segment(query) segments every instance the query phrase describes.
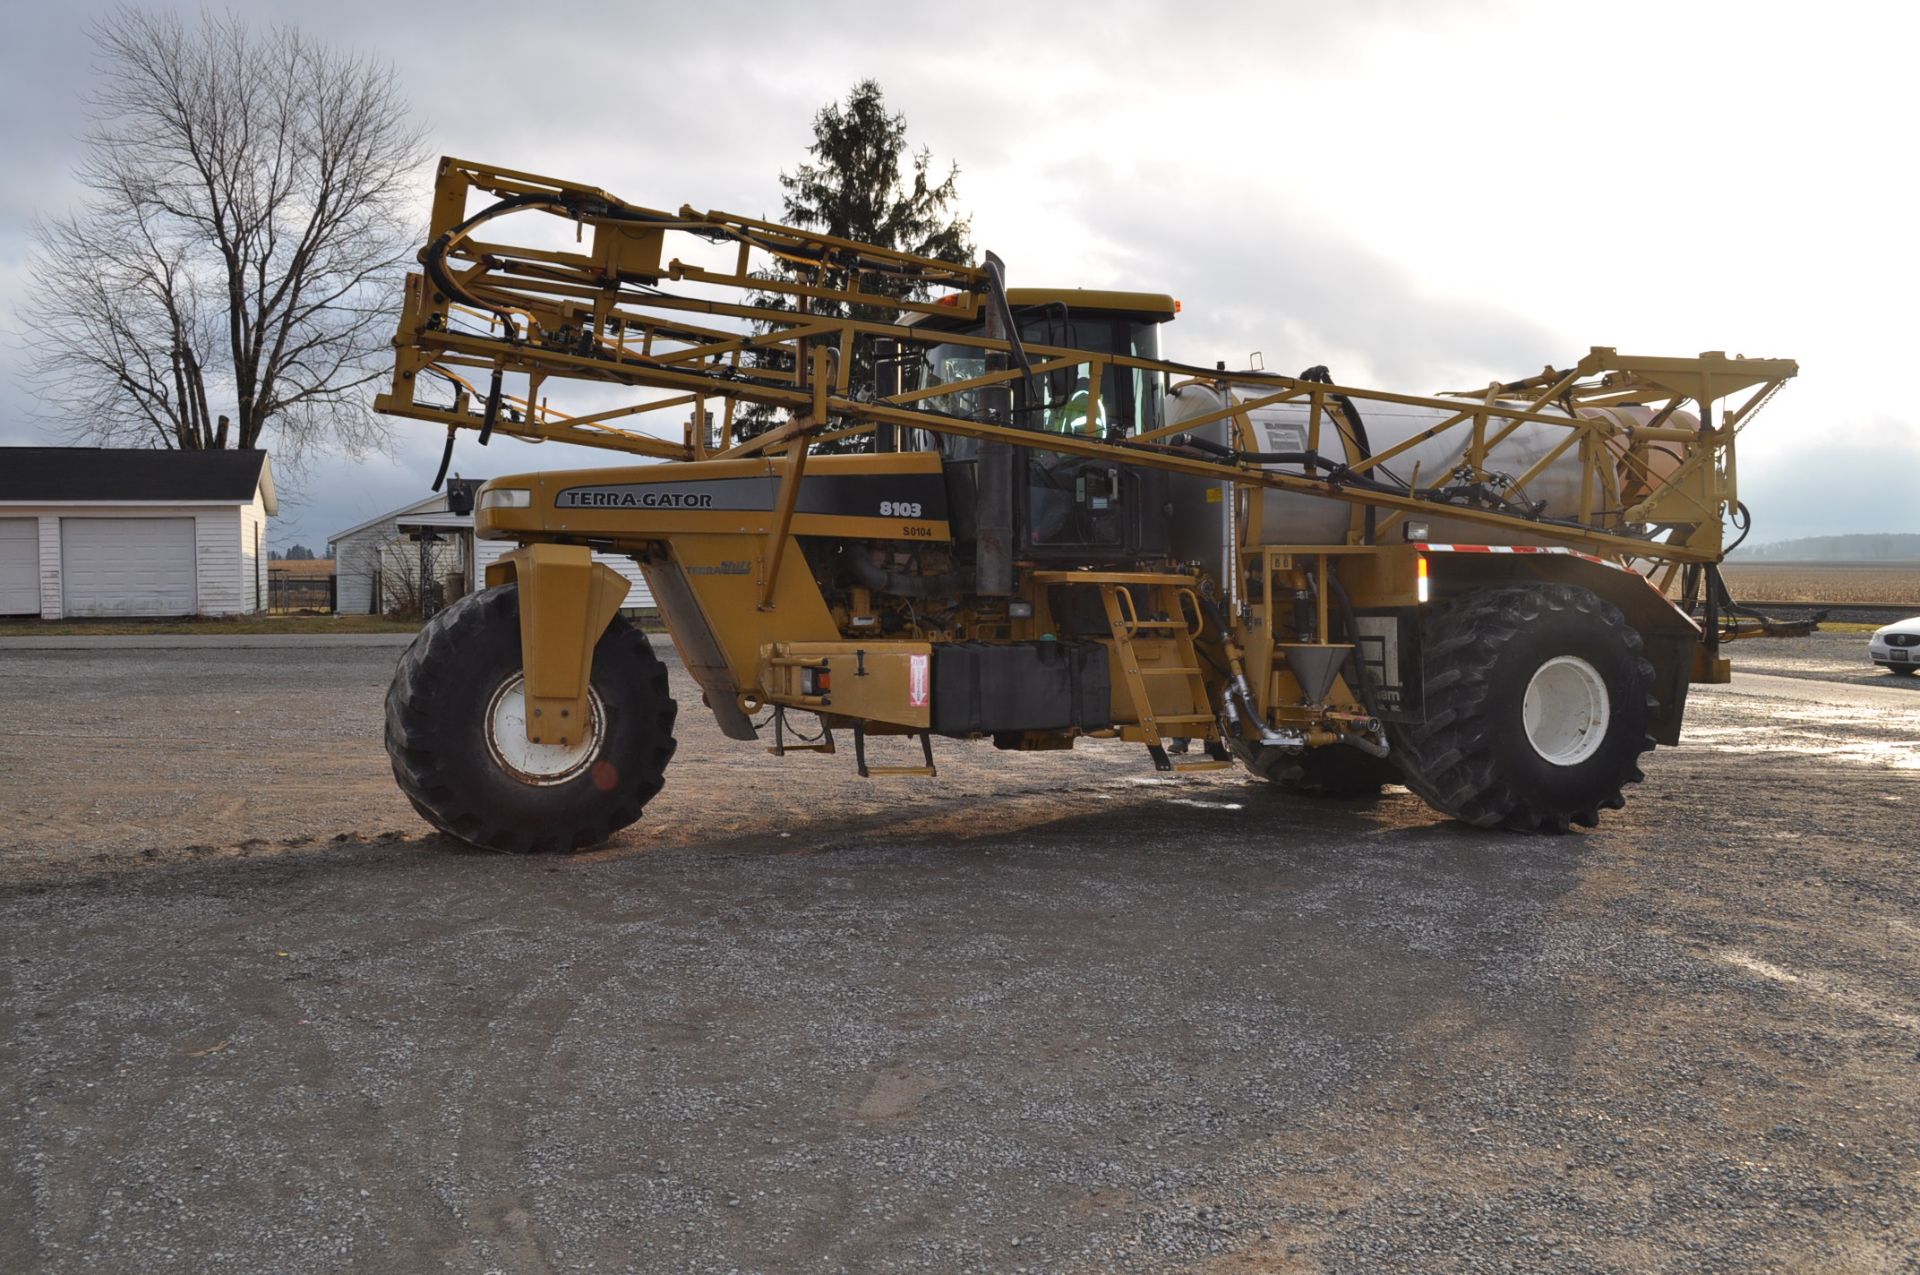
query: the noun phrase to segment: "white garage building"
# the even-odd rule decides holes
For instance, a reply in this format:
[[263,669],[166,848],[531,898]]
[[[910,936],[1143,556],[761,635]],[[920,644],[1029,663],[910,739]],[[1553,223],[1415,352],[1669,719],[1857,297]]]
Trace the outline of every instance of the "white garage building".
[[45,619],[249,614],[266,610],[266,520],[278,512],[270,465],[261,450],[179,451],[89,448],[0,447],[0,616],[39,616]]
[[[341,615],[412,609],[423,576],[439,583],[445,602],[484,586],[485,567],[515,547],[514,542],[478,539],[473,533],[473,515],[449,512],[447,493],[441,492],[334,534],[328,542],[336,567],[336,609]],[[594,559],[618,571],[632,586],[622,609],[650,609],[655,605],[639,567],[631,557],[594,553]],[[438,538],[428,541],[424,557],[421,550],[421,536]]]

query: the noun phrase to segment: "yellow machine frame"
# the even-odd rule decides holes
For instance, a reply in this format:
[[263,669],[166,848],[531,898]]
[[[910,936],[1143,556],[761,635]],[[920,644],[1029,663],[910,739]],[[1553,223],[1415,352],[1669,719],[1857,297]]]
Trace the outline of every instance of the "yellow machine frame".
[[[751,738],[750,715],[766,707],[818,713],[823,721],[877,734],[926,732],[927,715],[912,693],[913,659],[943,640],[1031,640],[1051,633],[1050,591],[1062,587],[1098,590],[1115,667],[1111,732],[1155,749],[1170,737],[1214,745],[1204,765],[1225,764],[1221,748],[1287,729],[1309,746],[1379,730],[1343,678],[1315,697],[1304,694],[1289,647],[1329,644],[1325,581],[1334,570],[1361,607],[1417,606],[1429,573],[1463,569],[1405,534],[1435,515],[1485,528],[1490,539],[1564,548],[1572,556],[1523,564],[1532,573],[1632,566],[1653,581],[1601,581],[1687,648],[1679,677],[1724,678],[1712,591],[1704,633],[1658,594],[1694,590],[1722,553],[1724,516],[1737,500],[1735,437],[1797,370],[1794,362],[1706,353],[1692,358],[1634,358],[1600,346],[1567,366],[1462,394],[1419,396],[952,332],[952,322],[983,316],[998,286],[997,265],[957,265],[718,211],[646,209],[589,186],[449,158],[441,161],[423,272],[408,279],[391,384],[377,410],[445,426],[450,454],[457,430],[594,445],[655,462],[603,470],[502,476],[481,489],[477,532],[524,546],[488,572],[488,584],[519,581],[531,738],[563,739],[582,713],[593,644],[625,592],[589,556],[597,548],[639,558],[683,656],[728,733]],[[980,600],[958,620],[885,639],[863,631],[859,603],[829,605],[794,540],[813,537],[950,544],[954,530],[943,520],[808,511],[799,500],[805,480],[855,474],[938,475],[941,458],[930,450],[830,456],[817,447],[883,430],[922,430],[1226,482],[1245,511],[1231,582],[1184,570],[1046,572],[1024,567],[1010,599]],[[1048,433],[930,411],[933,396],[1003,388],[1062,368],[1086,368],[1092,421],[1107,368],[1218,387],[1227,407],[1123,439]],[[1176,447],[1177,435],[1225,421],[1241,449],[1259,451],[1251,413],[1275,403],[1305,404],[1309,453],[1341,425],[1340,396],[1440,410],[1444,418],[1424,434],[1344,466],[1290,473]],[[878,397],[851,383],[856,340],[973,345],[1001,365],[969,380]],[[1582,468],[1580,516],[1559,522],[1434,497],[1441,481],[1493,479],[1517,492],[1571,455]],[[1345,545],[1263,545],[1257,494],[1270,489],[1346,502],[1355,509]],[[733,510],[674,504],[663,485],[696,478],[772,484],[768,508]],[[1398,492],[1366,480],[1414,446],[1442,436],[1457,443],[1458,465]],[[1528,423],[1560,431],[1558,443],[1524,474],[1490,475],[1488,454]],[[545,213],[573,230],[573,248],[482,237],[498,220]],[[1313,642],[1290,642],[1270,599],[1308,590],[1318,596]],[[746,441],[732,441],[736,416],[747,404],[773,409],[786,419]],[[587,483],[637,493],[625,505],[567,506],[564,495]],[[661,412],[685,419],[674,440],[644,430]],[[1011,747],[1065,747],[1072,740],[1041,736],[1000,742]],[[801,671],[830,673],[831,694],[803,689]],[[549,399],[568,390],[591,406],[569,411]],[[1607,508],[1593,494],[1611,489],[1624,498]],[[680,241],[701,261],[668,253]],[[899,323],[856,316],[895,312]]]

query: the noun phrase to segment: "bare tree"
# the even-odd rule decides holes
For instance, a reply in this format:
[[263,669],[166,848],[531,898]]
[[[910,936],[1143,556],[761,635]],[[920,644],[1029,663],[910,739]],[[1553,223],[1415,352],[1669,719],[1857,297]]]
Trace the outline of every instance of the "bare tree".
[[186,449],[259,446],[270,429],[277,453],[291,461],[311,447],[366,448],[384,435],[360,391],[376,377],[413,234],[408,213],[424,145],[390,66],[320,46],[288,26],[256,32],[235,16],[205,16],[192,28],[173,15],[121,8],[97,23],[92,34],[104,64],[104,87],[95,95],[80,178],[90,193],[79,211],[38,224],[31,299],[23,307],[40,395],[71,435],[92,441]]

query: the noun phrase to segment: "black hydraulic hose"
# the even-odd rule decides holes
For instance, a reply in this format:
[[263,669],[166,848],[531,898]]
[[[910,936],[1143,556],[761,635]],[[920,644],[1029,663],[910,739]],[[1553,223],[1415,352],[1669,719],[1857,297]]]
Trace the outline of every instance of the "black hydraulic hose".
[[483,419],[478,441],[483,447],[488,444],[499,414],[501,404],[503,369],[497,367],[493,370],[488,396],[484,408]]
[[1331,484],[1353,487],[1384,494],[1405,495],[1404,488],[1380,482],[1369,477],[1352,473],[1345,463],[1332,462],[1315,451],[1259,452],[1239,450],[1193,434],[1181,434],[1170,440],[1175,446],[1185,447],[1227,460],[1262,465],[1296,465],[1324,470],[1323,480]]
[[1733,543],[1722,549],[1722,556],[1729,555],[1743,543],[1752,530],[1752,518],[1750,512],[1743,502],[1735,501],[1735,509],[1737,516],[1734,522],[1740,533]]
[[454,449],[457,427],[449,424],[444,450],[430,490],[437,493],[441,490],[447,475]]
[[[1371,460],[1373,454],[1364,419],[1352,397],[1340,392],[1332,396],[1346,417],[1352,431],[1344,435],[1350,453],[1357,452],[1357,459],[1363,462]],[[1303,371],[1299,380],[1332,385],[1333,379],[1326,365],[1316,365]],[[1370,504],[1364,511],[1364,543],[1372,543],[1376,533],[1377,509]],[[1379,472],[1409,494],[1413,494],[1409,486],[1390,470],[1380,465]],[[1356,456],[1349,454],[1347,461],[1349,467],[1355,462]]]
[[1310,451],[1278,452],[1263,452],[1243,451],[1214,441],[1197,434],[1184,434],[1173,437],[1174,445],[1187,447],[1227,459],[1264,464],[1283,464],[1322,465],[1322,460],[1317,453]]
[[[1770,626],[1782,623],[1774,617],[1752,607],[1735,601],[1716,563],[1704,567],[1703,574],[1708,582],[1707,587],[1713,596],[1708,600],[1714,603],[1713,610],[1722,613],[1741,616],[1760,621],[1763,625]],[[1690,613],[1699,605],[1700,599],[1683,598],[1683,609]],[[1828,611],[1815,611],[1811,618],[1817,623],[1826,618]]]
[[1344,464],[1330,463],[1316,451],[1305,450],[1285,452],[1239,452],[1240,459],[1263,465],[1294,464],[1326,469],[1331,473],[1346,474],[1347,468]]
[[1772,619],[1760,611],[1738,603],[1734,600],[1717,563],[1706,565],[1705,570],[1710,588],[1713,590],[1721,610],[1726,612],[1772,623]]
[[[1211,598],[1201,597],[1197,592],[1194,596],[1200,608],[1203,621],[1211,621],[1223,642],[1231,639],[1231,631],[1224,614]],[[1224,679],[1231,676],[1230,671],[1224,668],[1200,647],[1196,646],[1196,653]]]
[[[1368,476],[1352,473],[1345,464],[1331,463],[1317,452],[1243,452],[1189,433],[1169,438],[1170,447],[1119,440],[1115,444],[1124,448],[1159,451],[1190,449],[1226,460],[1266,465],[1289,464],[1324,468],[1325,474],[1298,477],[1385,495],[1402,496],[1413,495],[1406,486],[1380,482]],[[1477,501],[1482,505],[1545,526],[1592,533],[1593,527],[1575,520],[1542,516],[1540,505],[1523,505],[1479,483],[1423,489],[1415,498],[1445,506]]]
[[577,219],[590,216],[608,220],[651,224],[665,220],[659,216],[582,199],[547,193],[531,192],[505,197],[474,214],[439,236],[420,251],[418,257],[429,279],[441,293],[493,314],[502,322],[509,339],[516,339],[509,311],[476,297],[460,286],[446,268],[445,260],[455,244],[483,223],[511,212],[532,208],[539,208]]
[[[1174,436],[1171,441],[1173,445],[1190,448],[1230,459],[1237,459],[1239,454],[1234,448],[1214,442],[1201,436],[1189,433]],[[1138,444],[1127,444],[1131,446],[1142,446]]]
[[1034,371],[1014,318],[1006,289],[1003,263],[993,252],[987,252],[984,257],[983,268],[987,283],[988,303],[994,310],[1004,331],[1012,360],[1022,373],[1021,384],[1030,403],[1038,399]]
[[[1358,459],[1370,459],[1373,453],[1363,417],[1351,397],[1342,392],[1332,396],[1352,426],[1352,440],[1359,454]],[[1333,380],[1326,365],[1317,365],[1303,371],[1297,379],[1301,381],[1332,385]]]
[[450,298],[461,300],[474,307],[494,314],[502,323],[509,339],[514,339],[515,332],[509,311],[475,297],[456,282],[446,268],[445,259],[455,243],[481,224],[497,216],[524,208],[540,206],[567,212],[566,206],[553,196],[544,194],[521,194],[508,197],[478,212],[444,233],[421,250],[418,257],[429,279],[440,292]]
[[[928,273],[923,269],[913,265],[869,257],[846,248],[813,248],[776,243],[762,232],[734,232],[716,228],[682,227],[690,233],[701,234],[716,241],[730,237],[739,238],[775,255],[812,262],[857,273],[886,274],[908,277]],[[622,210],[611,210],[603,215],[612,219],[648,222],[658,220]],[[957,270],[967,268],[959,263],[944,263]]]

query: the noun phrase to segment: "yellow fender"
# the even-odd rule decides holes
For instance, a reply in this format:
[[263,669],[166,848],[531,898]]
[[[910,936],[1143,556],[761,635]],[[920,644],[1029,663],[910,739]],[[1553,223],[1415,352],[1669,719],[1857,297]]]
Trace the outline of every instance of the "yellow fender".
[[630,589],[630,583],[610,567],[592,561],[592,551],[584,546],[537,543],[522,546],[487,566],[485,576],[488,588],[517,582],[528,739],[533,743],[574,744],[588,720],[588,690],[593,649]]

